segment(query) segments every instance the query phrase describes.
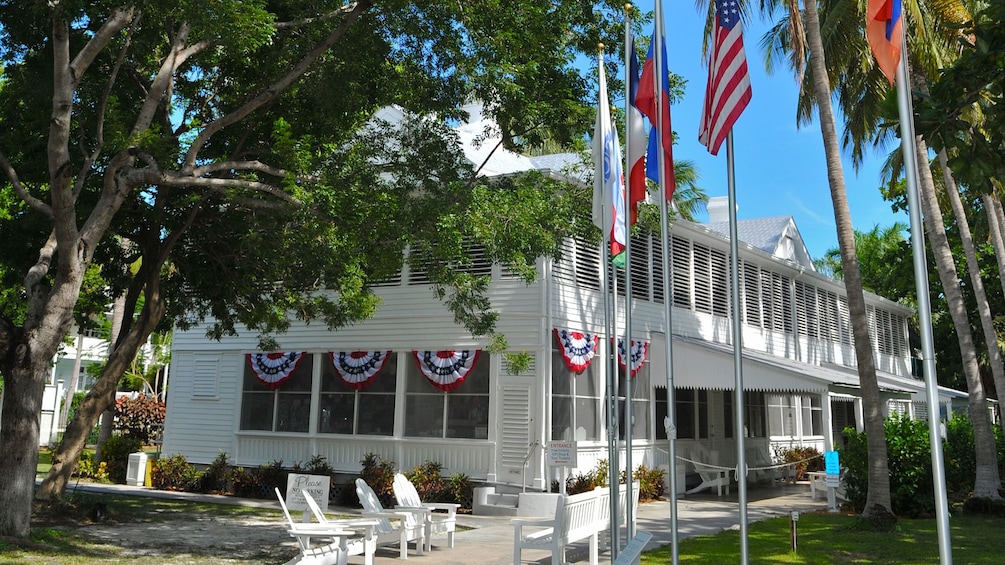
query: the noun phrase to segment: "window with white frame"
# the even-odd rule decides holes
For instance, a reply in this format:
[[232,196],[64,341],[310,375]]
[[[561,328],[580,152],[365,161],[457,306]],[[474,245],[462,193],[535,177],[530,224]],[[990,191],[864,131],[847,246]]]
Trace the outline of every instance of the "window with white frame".
[[571,371],[566,364],[559,350],[553,344],[552,359],[552,422],[551,439],[556,440],[599,440],[599,419],[601,399],[599,383],[600,381],[599,362],[593,362],[581,373],[577,374]]
[[289,376],[277,384],[262,380],[249,363],[245,361],[244,370],[240,425],[240,430],[252,430],[305,433],[309,431],[309,423],[311,411],[311,396],[314,367],[316,355],[306,354],[298,354],[304,356]]
[[819,395],[773,394],[766,394],[769,435],[793,437],[802,436],[818,436],[823,434],[822,404]]
[[[389,351],[353,352],[352,353],[338,352],[322,356],[321,384],[318,411],[318,432],[326,434],[393,435],[397,373],[397,354]],[[372,375],[355,379],[343,375],[336,364],[340,362],[345,365],[345,356],[356,354],[357,365],[364,362],[370,364]]]
[[459,383],[448,391],[437,387],[420,369],[415,361],[405,363],[405,408],[404,435],[410,437],[487,439],[489,415],[489,359],[487,354],[475,359],[470,369]]

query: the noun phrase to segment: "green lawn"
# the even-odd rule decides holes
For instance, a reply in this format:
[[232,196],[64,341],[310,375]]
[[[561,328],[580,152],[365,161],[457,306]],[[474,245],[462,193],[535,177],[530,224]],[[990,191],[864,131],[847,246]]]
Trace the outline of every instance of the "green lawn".
[[[901,519],[895,532],[885,534],[873,532],[859,527],[860,520],[854,516],[839,514],[801,514],[798,524],[797,553],[790,552],[790,519],[785,517],[762,521],[750,525],[748,529],[748,555],[750,563],[833,564],[863,563],[936,564],[940,563],[936,521],[932,519],[917,520]],[[954,562],[970,564],[1001,563],[1005,552],[1005,538],[1002,534],[1001,518],[959,515],[950,518],[950,537]],[[740,562],[740,542],[738,530],[713,535],[681,540],[679,561],[688,565],[734,563]],[[662,565],[671,561],[669,547],[644,553],[641,563],[645,565]]]

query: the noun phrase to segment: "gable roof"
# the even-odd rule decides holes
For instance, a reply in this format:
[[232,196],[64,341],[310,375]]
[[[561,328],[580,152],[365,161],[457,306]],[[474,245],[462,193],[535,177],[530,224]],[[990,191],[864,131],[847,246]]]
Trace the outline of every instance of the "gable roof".
[[[737,236],[739,240],[779,258],[790,260],[810,270],[816,271],[812,259],[798,230],[792,216],[778,216],[774,217],[743,220],[737,220]],[[705,224],[708,229],[729,236],[729,221],[717,221]]]

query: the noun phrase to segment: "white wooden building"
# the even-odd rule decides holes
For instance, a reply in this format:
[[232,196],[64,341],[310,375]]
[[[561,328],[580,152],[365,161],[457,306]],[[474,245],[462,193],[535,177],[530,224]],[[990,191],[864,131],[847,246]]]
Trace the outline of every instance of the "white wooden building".
[[[184,455],[192,463],[209,463],[224,451],[234,465],[253,466],[280,460],[287,466],[321,454],[338,470],[357,473],[364,455],[373,451],[405,470],[430,460],[443,464],[445,474],[465,473],[478,482],[546,488],[552,475],[543,452],[533,447],[554,440],[577,440],[579,469],[586,472],[608,456],[603,402],[606,369],[600,358],[611,342],[604,337],[599,246],[572,241],[562,261],[540,260],[538,282],[528,285],[497,267],[476,260],[469,270],[492,275],[491,300],[499,314],[498,330],[505,334],[513,351],[530,353],[534,364],[522,374],[509,374],[502,357],[481,351],[487,343],[471,337],[433,296],[424,273],[407,271],[377,289],[384,303],[374,318],[337,331],[296,323],[278,339],[284,353],[258,359],[260,374],[250,368],[258,353],[254,332],[212,342],[199,327],[175,333],[163,453]],[[823,451],[839,443],[844,426],[862,427],[862,413],[844,285],[816,273],[791,217],[740,221],[741,301],[746,444],[769,459],[778,448],[805,444]],[[666,465],[666,405],[663,300],[673,300],[671,332],[679,447],[697,445],[727,466],[736,460],[731,390],[734,386],[728,278],[729,244],[714,201],[709,225],[678,221],[672,228],[673,285],[664,284],[659,240],[634,239],[632,265],[633,339],[649,344],[645,361],[634,378],[634,465]],[[913,312],[901,305],[867,293],[870,330],[886,409],[926,417],[924,382],[913,377],[906,318]],[[600,353],[580,374],[569,368],[556,336],[562,331],[597,335]],[[557,174],[562,157],[531,159],[501,152],[493,173],[502,174],[533,167]],[[940,388],[941,408],[947,411],[962,393]],[[429,376],[420,370],[426,358]]]

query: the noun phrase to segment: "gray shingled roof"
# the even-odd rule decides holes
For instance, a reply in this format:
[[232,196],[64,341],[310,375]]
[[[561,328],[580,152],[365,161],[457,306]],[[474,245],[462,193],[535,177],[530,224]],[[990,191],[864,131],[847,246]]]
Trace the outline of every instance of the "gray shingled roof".
[[[776,251],[781,236],[792,220],[792,216],[779,216],[773,217],[742,220],[737,220],[737,234],[739,240],[772,254]],[[711,222],[704,225],[713,231],[729,236],[729,222]]]

